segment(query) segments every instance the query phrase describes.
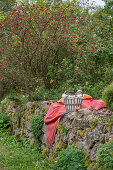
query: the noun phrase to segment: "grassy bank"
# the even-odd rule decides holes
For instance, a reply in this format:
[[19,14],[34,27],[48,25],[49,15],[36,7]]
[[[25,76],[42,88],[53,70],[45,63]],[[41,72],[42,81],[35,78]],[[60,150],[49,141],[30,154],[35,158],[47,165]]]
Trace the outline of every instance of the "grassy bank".
[[10,170],[24,170],[47,169],[51,169],[47,160],[42,157],[40,149],[36,146],[29,145],[29,144],[26,139],[18,140],[16,136],[10,136],[8,132],[0,132],[0,168],[4,168]]

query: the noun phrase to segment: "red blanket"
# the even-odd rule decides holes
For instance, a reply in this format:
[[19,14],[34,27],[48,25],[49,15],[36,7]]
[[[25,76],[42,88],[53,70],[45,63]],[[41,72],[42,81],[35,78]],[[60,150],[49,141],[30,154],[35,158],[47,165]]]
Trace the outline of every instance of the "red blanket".
[[96,100],[91,100],[93,99],[89,100],[84,100],[83,99],[81,108],[86,108],[90,110],[93,109],[99,110],[99,109],[107,107],[104,102],[104,101],[100,99]]
[[[65,112],[66,112],[65,105],[60,103],[55,103],[51,104],[51,105],[48,111],[44,120],[44,121],[47,126],[47,138],[51,145],[52,144],[53,144],[56,131],[57,125],[59,123],[60,119]],[[99,99],[100,100],[83,100],[82,104],[82,108],[93,109],[99,110],[100,109],[106,107],[105,103],[103,102],[105,101],[103,101]]]
[[51,105],[48,111],[44,120],[44,121],[47,126],[47,138],[51,145],[52,144],[53,144],[56,131],[57,125],[59,123],[60,119],[65,112],[66,111],[65,106],[65,105],[58,103],[55,103],[51,104]]

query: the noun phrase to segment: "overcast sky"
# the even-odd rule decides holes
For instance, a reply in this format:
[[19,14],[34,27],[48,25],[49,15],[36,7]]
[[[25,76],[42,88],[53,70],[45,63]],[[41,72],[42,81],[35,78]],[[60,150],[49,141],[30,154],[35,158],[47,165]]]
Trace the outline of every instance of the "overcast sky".
[[[104,1],[100,0],[89,0],[89,4],[92,4],[92,2],[94,6],[99,6],[104,7],[105,4]],[[31,1],[33,0],[29,0],[29,4]],[[20,0],[20,1],[21,1],[22,0]],[[65,1],[66,0],[64,0],[64,1]]]
[[93,3],[94,6],[100,5],[98,6],[104,7],[105,4],[104,1],[100,0],[89,0],[90,4]]

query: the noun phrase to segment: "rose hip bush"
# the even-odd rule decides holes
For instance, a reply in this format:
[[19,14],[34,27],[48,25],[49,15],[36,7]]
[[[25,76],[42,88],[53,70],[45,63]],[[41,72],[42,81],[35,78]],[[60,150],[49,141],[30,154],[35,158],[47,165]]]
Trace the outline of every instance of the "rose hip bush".
[[[82,8],[74,2],[69,3],[65,2],[63,3],[57,3],[56,6],[46,6],[46,4],[42,6],[25,4],[21,4],[10,10],[4,19],[0,23],[0,53],[1,57],[0,62],[0,70],[1,84],[6,83],[8,88],[9,84],[13,89],[18,89],[22,88],[26,91],[33,91],[40,83],[44,83],[46,88],[55,88],[63,82],[65,82],[68,78],[72,84],[78,84],[82,83],[84,84],[88,81],[94,83],[94,78],[98,80],[98,76],[100,76],[102,71],[101,67],[98,63],[98,61],[104,61],[105,58],[101,56],[102,47],[105,41],[109,41],[110,37],[109,30],[105,27],[109,24],[105,17],[102,13],[94,14],[87,14]],[[49,82],[54,79],[53,83]],[[37,81],[41,79],[43,81]]]

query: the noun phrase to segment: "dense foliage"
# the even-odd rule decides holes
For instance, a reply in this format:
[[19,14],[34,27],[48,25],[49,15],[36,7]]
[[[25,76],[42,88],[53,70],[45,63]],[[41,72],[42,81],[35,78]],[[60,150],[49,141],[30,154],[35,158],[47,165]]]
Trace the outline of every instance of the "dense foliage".
[[6,12],[13,7],[16,1],[17,0],[0,0],[0,10]]
[[58,169],[68,170],[72,169],[70,170],[84,170],[86,169],[85,164],[85,162],[84,153],[82,149],[79,149],[73,146],[69,146],[68,148],[64,149],[64,150],[59,152],[58,157],[56,163],[54,167],[54,169]]
[[107,86],[103,92],[103,94],[102,98],[105,102],[108,108],[113,111],[113,83],[111,83],[111,84]]
[[40,141],[41,140],[41,136],[43,132],[42,131],[42,127],[44,122],[44,118],[42,114],[40,114],[33,116],[33,117],[31,121],[31,130],[34,138],[39,140]]
[[10,125],[10,117],[7,115],[3,113],[0,113],[0,130],[5,129],[7,129]]
[[89,12],[90,9],[85,8],[75,1],[71,2],[56,3],[55,5],[48,5],[44,2],[39,4],[34,4],[30,5],[26,3],[20,3],[20,5],[16,5],[6,13],[0,22],[0,73],[1,78],[0,83],[0,88],[1,90],[0,95],[1,97],[9,92],[17,90],[23,91],[29,93],[36,90],[43,84],[46,89],[56,88],[65,86],[69,88],[70,87],[76,89],[76,85],[81,86],[86,86],[89,88],[95,87],[97,83],[102,82],[105,84],[111,81],[113,73],[112,66],[112,59],[113,55],[112,48],[112,36],[111,19],[103,13],[98,11],[96,12]]
[[98,169],[99,168],[101,170],[105,169],[108,170],[112,170],[113,168],[113,141],[109,141],[109,142],[101,146],[101,147],[97,152],[97,157],[96,166],[94,166]]

